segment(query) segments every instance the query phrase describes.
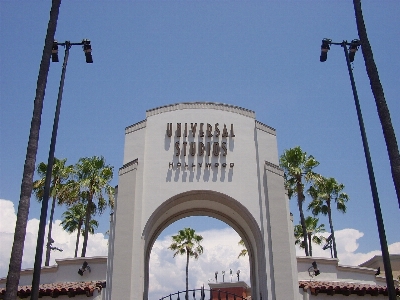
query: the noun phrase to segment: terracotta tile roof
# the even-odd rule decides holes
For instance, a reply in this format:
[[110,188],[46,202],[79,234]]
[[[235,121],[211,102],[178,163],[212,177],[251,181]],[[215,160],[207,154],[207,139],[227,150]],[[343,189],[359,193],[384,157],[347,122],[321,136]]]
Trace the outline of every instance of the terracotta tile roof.
[[[88,282],[66,282],[46,284],[40,284],[39,289],[39,298],[45,296],[49,296],[53,298],[62,295],[66,295],[69,297],[73,297],[76,295],[85,295],[88,297],[93,296],[93,292],[96,290],[102,291],[100,290],[105,286],[105,281],[90,281]],[[19,286],[17,294],[19,298],[26,298],[30,296],[31,292],[31,286]],[[4,299],[5,292],[5,288],[0,288],[0,299]]]
[[[377,296],[381,294],[386,296],[388,295],[386,286],[375,285],[346,282],[339,282],[317,281],[299,281],[299,288],[303,288],[305,290],[310,289],[312,295],[318,295],[318,293],[325,293],[329,295],[342,294],[347,296],[351,294],[355,294],[360,296],[369,295],[373,296]],[[396,295],[400,295],[400,289],[396,287]]]
[[[325,293],[329,295],[340,294],[346,295],[355,294],[361,296],[367,295],[376,296],[381,294],[386,296],[388,295],[386,286],[375,285],[345,282],[313,281],[299,281],[299,288],[303,288],[305,290],[310,289],[312,295],[318,295],[318,293]],[[73,297],[76,295],[85,295],[89,297],[93,296],[94,291],[97,290],[101,291],[105,286],[105,281],[92,281],[88,282],[67,282],[47,284],[40,284],[39,297],[48,296],[54,298],[62,295],[66,295],[69,297]],[[31,286],[19,286],[17,295],[21,298],[26,298],[30,296],[31,290]],[[0,299],[4,299],[5,292],[5,288],[0,288]],[[400,295],[400,288],[396,288],[396,295]]]

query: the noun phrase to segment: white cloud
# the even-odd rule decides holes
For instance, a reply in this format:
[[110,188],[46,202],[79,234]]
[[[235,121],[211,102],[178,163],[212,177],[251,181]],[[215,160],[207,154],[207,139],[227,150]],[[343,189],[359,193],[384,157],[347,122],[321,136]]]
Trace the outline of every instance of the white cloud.
[[397,243],[394,243],[388,246],[388,250],[390,254],[400,254],[400,242],[395,242]]
[[[357,241],[365,235],[356,229],[347,228],[345,229],[335,231],[335,235],[338,255],[339,260],[339,264],[343,265],[356,266],[368,260],[376,255],[381,255],[381,250],[375,250],[365,253],[360,252],[356,252],[359,246]],[[330,250],[323,250],[321,246],[313,244],[313,257],[326,257],[330,258]],[[396,242],[388,246],[390,254],[400,254],[400,242]],[[296,248],[296,255],[300,256],[304,256],[304,249],[300,249],[297,245]],[[322,234],[326,237],[330,234],[329,233]]]
[[13,233],[14,231],[13,227],[9,225],[11,224],[15,224],[17,218],[15,213],[14,208],[13,202],[2,199],[0,199],[0,232],[5,233]]
[[[7,276],[9,262],[14,236],[14,231],[16,220],[16,214],[14,206],[11,201],[0,199],[0,238],[1,242],[0,253],[0,278]],[[61,220],[54,220],[52,230],[52,237],[55,241],[53,245],[54,246],[64,250],[62,252],[56,251],[51,252],[50,266],[55,264],[55,259],[59,259],[74,256],[76,237],[76,232],[71,234],[64,231],[60,225]],[[35,255],[39,220],[35,219],[30,219],[27,224],[27,229],[24,246],[24,251],[21,269],[33,268]],[[107,241],[102,233],[97,233],[89,236],[87,251],[87,256],[106,256],[108,250]],[[80,247],[78,252],[79,257],[82,244],[82,236],[80,242]],[[42,262],[44,265],[45,257],[45,250],[44,248]],[[45,236],[45,240],[47,240],[47,225]]]

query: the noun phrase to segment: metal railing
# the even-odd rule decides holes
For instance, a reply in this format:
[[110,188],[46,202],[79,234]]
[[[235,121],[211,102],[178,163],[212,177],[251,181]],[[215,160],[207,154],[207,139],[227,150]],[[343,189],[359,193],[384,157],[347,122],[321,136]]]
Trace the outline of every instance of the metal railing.
[[[210,300],[215,299],[215,295],[217,300],[246,300],[246,298],[222,290],[216,289],[209,290],[203,288],[197,289],[188,290],[188,294],[186,297],[186,291],[179,291],[175,293],[164,296],[158,300]],[[207,299],[206,295],[206,291],[209,296]]]

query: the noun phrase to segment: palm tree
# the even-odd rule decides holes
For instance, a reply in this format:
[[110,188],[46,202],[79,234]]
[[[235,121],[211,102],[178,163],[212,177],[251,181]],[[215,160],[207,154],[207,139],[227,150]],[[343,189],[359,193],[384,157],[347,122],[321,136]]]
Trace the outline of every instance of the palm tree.
[[[314,243],[318,245],[319,245],[326,239],[321,235],[317,235],[324,232],[325,232],[325,226],[324,224],[318,225],[319,220],[320,219],[309,216],[305,219],[307,230],[308,243],[310,256],[312,256],[312,243]],[[304,241],[301,241],[302,236],[303,236],[301,224],[295,226],[294,230],[295,240],[295,245],[299,244],[300,248],[305,248]]]
[[186,255],[186,300],[188,300],[188,274],[189,258],[193,256],[196,260],[203,252],[203,248],[200,244],[203,239],[204,238],[200,235],[195,234],[195,230],[190,228],[186,228],[179,230],[178,235],[172,236],[172,244],[167,248],[175,252],[173,256],[174,257],[179,254],[182,255]]
[[[80,235],[84,235],[84,231],[82,231],[82,226],[84,225],[86,212],[86,205],[82,201],[70,207],[70,208],[62,214],[63,220],[61,223],[63,229],[70,233],[77,231],[76,245],[75,250],[74,257],[77,257]],[[94,230],[98,227],[98,223],[95,219],[91,219],[89,225],[89,233],[94,235]]]
[[300,216],[300,221],[302,228],[306,256],[310,256],[307,241],[307,228],[305,223],[305,219],[303,211],[303,205],[305,198],[304,191],[305,183],[311,183],[316,175],[312,170],[320,164],[312,155],[307,156],[307,152],[303,152],[301,148],[298,145],[297,147],[284,151],[280,158],[280,165],[284,171],[285,188],[287,189],[289,199],[291,199],[293,195],[297,194],[297,200]]
[[358,33],[367,73],[370,80],[371,89],[374,96],[377,108],[378,114],[381,124],[386,144],[391,167],[392,176],[397,196],[399,207],[400,209],[400,157],[399,150],[388,107],[386,102],[382,85],[379,76],[376,64],[375,63],[371,46],[368,39],[366,27],[364,21],[360,0],[353,0]]
[[244,242],[242,238],[238,243],[238,245],[242,246],[245,249],[242,249],[238,256],[238,258],[242,257],[243,255],[243,257],[247,255],[248,255],[248,251],[247,250]]
[[[65,166],[67,159],[60,160],[54,157],[54,161],[52,170],[51,179],[50,194],[52,198],[52,204],[49,223],[48,238],[47,236],[46,255],[45,266],[49,266],[51,246],[52,237],[51,237],[53,217],[54,215],[55,204],[57,200],[59,205],[63,204],[63,199],[68,198],[68,193],[65,189],[65,184],[72,173],[73,169],[73,165]],[[37,173],[41,178],[33,182],[33,191],[38,201],[42,201],[43,199],[44,190],[47,168],[47,164],[42,162],[38,165],[37,169]]]
[[343,192],[345,186],[339,183],[333,178],[326,178],[320,175],[315,181],[313,186],[310,187],[309,192],[313,200],[309,205],[307,209],[311,209],[314,215],[318,215],[321,213],[324,215],[328,215],[330,230],[331,230],[333,247],[334,257],[337,258],[337,254],[335,238],[332,220],[332,205],[336,205],[336,209],[344,214],[346,211],[346,203],[349,199],[348,195]]
[[15,227],[14,240],[11,253],[9,267],[6,284],[6,292],[4,298],[6,300],[12,300],[16,299],[20,275],[24,244],[30,204],[30,199],[32,192],[33,181],[38,145],[41,120],[41,115],[43,106],[43,102],[47,80],[53,43],[56,30],[61,0],[52,0],[52,3],[43,52],[38,75],[36,92],[30,130],[21,186],[20,198],[17,215],[17,219]]
[[[76,181],[79,187],[79,191],[80,197],[87,200],[83,246],[82,249],[81,257],[85,257],[88,239],[88,235],[90,226],[90,222],[92,213],[93,205],[98,213],[101,214],[107,206],[113,208],[114,204],[114,190],[109,184],[113,177],[113,167],[106,165],[104,157],[94,156],[90,158],[81,158],[75,166],[75,173]],[[106,193],[108,201],[104,198]],[[98,203],[95,203],[96,199]]]

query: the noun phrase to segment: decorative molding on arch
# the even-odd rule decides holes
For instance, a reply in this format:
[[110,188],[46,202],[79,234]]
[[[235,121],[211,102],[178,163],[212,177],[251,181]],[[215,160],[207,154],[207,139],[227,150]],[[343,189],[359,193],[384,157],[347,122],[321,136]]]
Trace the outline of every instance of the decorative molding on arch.
[[276,136],[276,130],[273,128],[256,120],[255,122],[256,128],[263,131],[273,135]]
[[146,127],[146,120],[143,120],[139,122],[129,126],[125,128],[125,134],[128,134],[141,129]]
[[[225,194],[210,190],[193,190],[176,195],[162,203],[152,214],[149,218],[143,230],[142,235],[147,239],[151,233],[152,227],[169,209],[174,208],[184,203],[189,203],[189,201],[197,200],[212,201],[220,203],[220,204],[229,208],[243,218],[248,226],[259,231],[259,227],[255,219],[245,206],[233,198]],[[229,216],[224,212],[207,208],[187,208],[173,214],[176,216],[181,215],[187,212],[194,211],[214,211],[216,215],[229,219]],[[162,230],[170,224],[164,224]],[[168,220],[170,220],[172,216],[168,216]]]
[[135,169],[137,169],[136,168],[138,164],[138,159],[135,159],[125,164],[119,169],[119,173],[118,175],[120,176],[129,172]]
[[177,110],[190,109],[212,109],[225,111],[239,114],[248,117],[255,119],[255,112],[241,107],[227,104],[210,102],[184,102],[182,103],[178,103],[159,107],[152,109],[146,111],[146,118],[155,115],[163,113]]
[[279,166],[267,161],[265,161],[265,169],[271,172],[283,177],[284,176],[284,172],[283,169]]

